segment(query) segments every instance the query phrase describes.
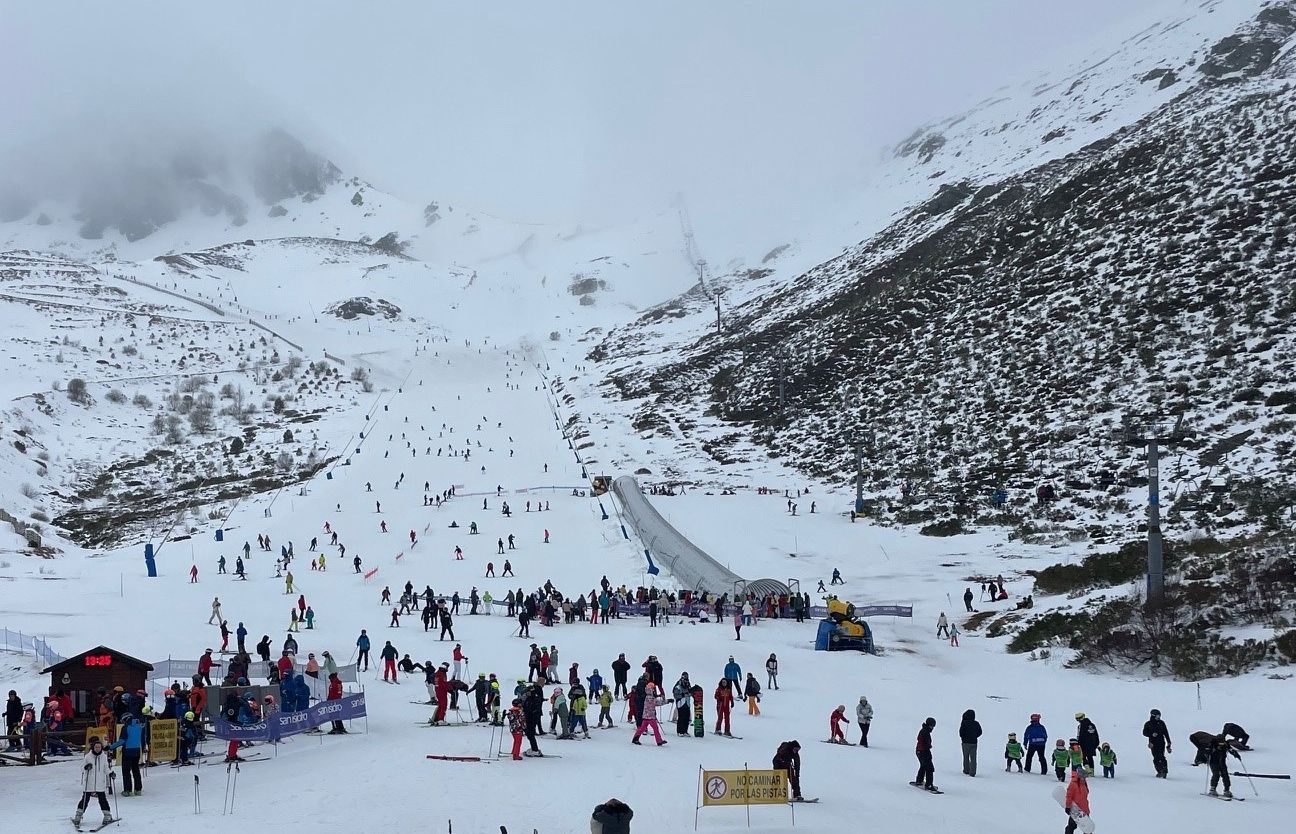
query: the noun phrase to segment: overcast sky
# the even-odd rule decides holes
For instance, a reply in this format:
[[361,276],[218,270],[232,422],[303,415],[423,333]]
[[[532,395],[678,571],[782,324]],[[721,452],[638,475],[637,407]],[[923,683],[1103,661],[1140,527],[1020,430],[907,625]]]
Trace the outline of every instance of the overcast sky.
[[1029,80],[1032,70],[1116,41],[1139,28],[1154,9],[1178,8],[1185,0],[784,0],[643,0],[636,2],[318,0],[196,3],[0,0],[0,174],[47,169],[75,171],[78,159],[149,154],[159,138],[199,127],[215,141],[278,122],[352,173],[416,202],[436,198],[510,217],[536,220],[623,219],[657,209],[677,190],[685,189],[698,214],[821,200],[847,188],[880,151],[919,124],[963,109],[1002,85]]

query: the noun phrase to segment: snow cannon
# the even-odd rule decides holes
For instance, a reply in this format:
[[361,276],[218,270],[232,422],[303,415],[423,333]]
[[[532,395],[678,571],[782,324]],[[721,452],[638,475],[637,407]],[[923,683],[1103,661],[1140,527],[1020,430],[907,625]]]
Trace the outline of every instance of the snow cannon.
[[855,606],[830,594],[827,600],[828,606],[828,617],[820,621],[815,646],[816,651],[856,650],[871,653],[875,652],[871,630],[867,624],[856,618]]

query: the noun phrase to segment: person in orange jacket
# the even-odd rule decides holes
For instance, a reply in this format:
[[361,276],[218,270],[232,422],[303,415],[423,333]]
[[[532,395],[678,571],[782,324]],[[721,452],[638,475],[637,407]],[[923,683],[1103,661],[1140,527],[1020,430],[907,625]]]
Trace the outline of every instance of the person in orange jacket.
[[1078,827],[1078,820],[1089,817],[1090,813],[1089,794],[1089,789],[1083,767],[1072,768],[1072,775],[1065,794],[1064,809],[1068,816],[1068,821],[1064,834],[1074,834]]

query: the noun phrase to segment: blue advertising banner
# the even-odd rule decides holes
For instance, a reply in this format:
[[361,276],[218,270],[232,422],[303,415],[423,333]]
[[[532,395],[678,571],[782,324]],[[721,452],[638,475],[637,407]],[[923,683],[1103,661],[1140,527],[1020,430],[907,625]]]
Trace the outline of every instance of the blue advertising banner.
[[248,741],[276,741],[282,738],[311,730],[325,723],[337,720],[350,720],[366,716],[365,694],[361,692],[344,694],[340,699],[320,702],[307,710],[291,712],[275,712],[268,719],[249,725],[232,724],[218,715],[213,722],[215,736],[223,740]]

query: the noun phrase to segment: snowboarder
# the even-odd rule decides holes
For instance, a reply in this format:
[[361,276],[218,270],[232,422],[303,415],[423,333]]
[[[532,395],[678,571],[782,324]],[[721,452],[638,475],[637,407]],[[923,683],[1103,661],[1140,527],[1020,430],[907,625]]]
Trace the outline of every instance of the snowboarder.
[[79,828],[84,813],[92,797],[97,799],[103,815],[102,825],[106,826],[114,821],[107,798],[106,793],[116,776],[113,758],[105,753],[102,740],[97,736],[91,738],[90,748],[83,757],[82,795],[72,822]]
[[780,744],[772,761],[773,768],[777,770],[785,770],[789,784],[792,789],[792,801],[803,801],[799,779],[801,762],[800,755],[800,743],[796,739]]
[[982,728],[978,721],[974,710],[968,709],[963,714],[959,729],[963,758],[963,773],[975,778],[977,769],[977,750],[978,740],[982,733]]
[[834,585],[845,584],[841,576],[840,569],[834,568],[832,572],[831,580],[829,584]]
[[868,736],[873,714],[873,709],[866,696],[861,695],[858,703],[856,709],[857,722],[861,732],[860,746],[868,747]]
[[1172,752],[1172,744],[1167,727],[1161,717],[1161,712],[1157,709],[1153,709],[1143,727],[1143,736],[1148,739],[1148,747],[1151,752],[1154,765],[1155,774],[1157,778],[1167,778],[1168,770],[1168,762],[1165,754]]
[[753,673],[748,672],[744,687],[744,695],[748,705],[749,715],[756,716],[760,715],[759,703],[760,699],[760,686]]
[[939,792],[933,783],[934,770],[932,754],[932,731],[936,725],[936,720],[931,717],[927,717],[920,729],[916,741],[915,754],[919,762],[919,766],[916,778],[910,785],[922,787],[931,792]]

